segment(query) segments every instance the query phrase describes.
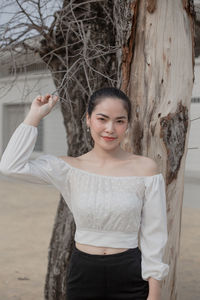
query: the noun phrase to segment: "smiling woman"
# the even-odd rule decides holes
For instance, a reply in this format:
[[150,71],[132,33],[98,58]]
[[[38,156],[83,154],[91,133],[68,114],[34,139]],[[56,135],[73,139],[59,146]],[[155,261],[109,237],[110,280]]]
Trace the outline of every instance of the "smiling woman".
[[[168,274],[169,266],[162,261],[164,250],[168,237],[167,230],[165,184],[162,174],[158,172],[157,164],[152,159],[127,152],[120,147],[129,125],[131,108],[130,100],[123,92],[115,88],[107,88],[97,90],[89,100],[86,117],[86,122],[94,142],[92,150],[78,157],[58,157],[48,154],[42,155],[34,160],[30,160],[30,156],[34,148],[38,132],[37,126],[42,118],[50,112],[58,100],[58,97],[48,94],[44,96],[38,96],[33,102],[26,118],[17,128],[13,134],[2,156],[0,164],[0,171],[7,175],[33,182],[53,185],[59,190],[72,213],[76,224],[75,242],[67,272],[67,300],[110,299],[135,299],[146,300],[150,291],[149,282],[158,296],[160,292],[159,282]],[[156,296],[156,300],[160,297]]]
[[[131,105],[130,101],[126,95],[121,91],[114,88],[103,88],[93,93],[88,104],[86,117],[88,129],[90,128],[91,135],[94,142],[94,148],[91,153],[98,151],[98,141],[99,135],[105,142],[115,142],[115,148],[117,143],[119,147],[128,129],[128,124],[131,118]],[[120,146],[118,149],[121,153]],[[110,143],[108,144],[114,144]]]

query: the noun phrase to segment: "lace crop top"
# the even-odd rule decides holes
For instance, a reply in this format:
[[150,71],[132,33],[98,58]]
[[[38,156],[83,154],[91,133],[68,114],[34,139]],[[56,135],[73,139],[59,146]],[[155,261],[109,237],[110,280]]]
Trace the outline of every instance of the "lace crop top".
[[30,156],[34,148],[38,133],[37,127],[26,124],[22,122],[15,130],[2,156],[0,163],[0,170],[3,174],[21,179],[33,183],[54,185],[62,195],[73,214],[76,226],[75,239],[78,243],[100,246],[118,248],[134,248],[138,246],[138,237],[140,237],[140,246],[142,257],[142,278],[147,281],[150,276],[160,281],[169,274],[169,265],[162,261],[165,247],[168,237],[167,226],[165,184],[162,173],[150,176],[106,176],[90,172],[74,167],[67,163],[62,159],[53,155],[48,154],[40,155],[37,159],[30,160]]

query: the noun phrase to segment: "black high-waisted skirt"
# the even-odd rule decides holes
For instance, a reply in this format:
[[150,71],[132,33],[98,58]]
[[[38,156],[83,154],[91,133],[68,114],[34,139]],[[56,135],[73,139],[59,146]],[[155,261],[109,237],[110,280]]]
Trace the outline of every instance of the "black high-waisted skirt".
[[93,254],[89,254],[78,249],[74,243],[74,245],[67,272],[67,300],[146,300],[149,292],[149,285],[148,281],[144,280],[141,275],[141,252],[139,248],[132,248],[120,253],[104,255]]

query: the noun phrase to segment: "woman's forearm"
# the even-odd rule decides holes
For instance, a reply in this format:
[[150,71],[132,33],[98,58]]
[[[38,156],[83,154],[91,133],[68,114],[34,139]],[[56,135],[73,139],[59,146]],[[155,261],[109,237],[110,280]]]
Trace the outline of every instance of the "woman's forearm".
[[161,281],[155,279],[151,277],[150,277],[148,281],[149,283],[149,294],[147,300],[161,300]]
[[28,125],[31,125],[37,127],[40,121],[40,118],[38,117],[30,111],[29,112],[23,122],[24,123]]

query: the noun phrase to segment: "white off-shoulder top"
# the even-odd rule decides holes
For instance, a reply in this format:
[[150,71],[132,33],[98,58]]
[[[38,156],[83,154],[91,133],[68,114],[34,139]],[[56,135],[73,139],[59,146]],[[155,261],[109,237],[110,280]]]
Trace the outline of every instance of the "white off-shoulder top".
[[107,247],[120,248],[134,248],[138,246],[138,238],[140,234],[140,246],[142,257],[142,278],[147,281],[150,276],[160,281],[169,274],[169,265],[162,261],[165,247],[168,238],[166,208],[165,182],[162,173],[150,176],[109,176],[92,173],[86,171],[72,166],[60,158],[49,154],[40,155],[38,158],[30,160],[30,156],[33,151],[36,141],[38,133],[37,127],[26,124],[22,122],[16,129],[10,139],[0,161],[0,170],[3,174],[34,183],[54,185],[62,195],[73,214],[76,226],[75,241],[84,244]]

